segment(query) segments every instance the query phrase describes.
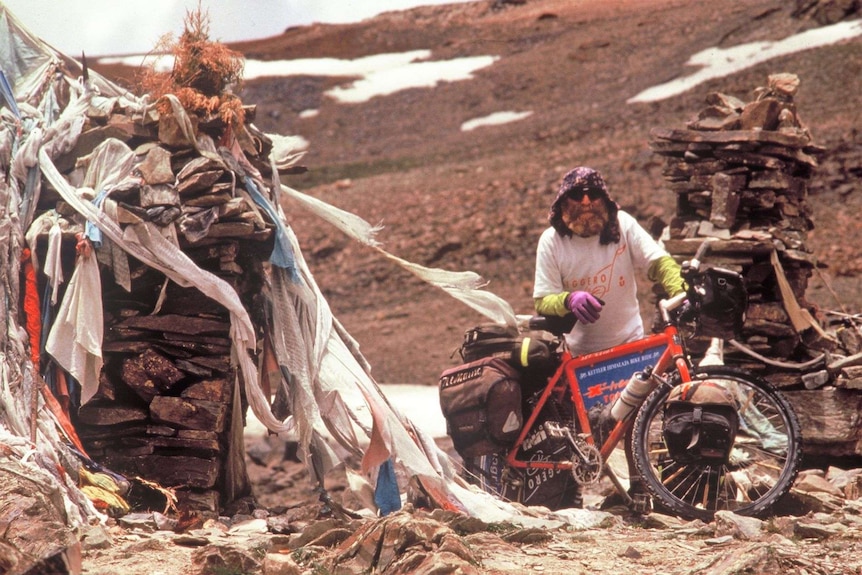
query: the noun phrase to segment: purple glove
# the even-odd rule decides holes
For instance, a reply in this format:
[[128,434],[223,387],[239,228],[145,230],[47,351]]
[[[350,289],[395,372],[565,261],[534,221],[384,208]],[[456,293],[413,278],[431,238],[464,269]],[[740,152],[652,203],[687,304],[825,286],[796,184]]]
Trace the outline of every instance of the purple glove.
[[566,306],[575,316],[581,322],[591,324],[598,320],[603,306],[599,300],[589,293],[584,291],[576,291],[569,294],[566,300]]

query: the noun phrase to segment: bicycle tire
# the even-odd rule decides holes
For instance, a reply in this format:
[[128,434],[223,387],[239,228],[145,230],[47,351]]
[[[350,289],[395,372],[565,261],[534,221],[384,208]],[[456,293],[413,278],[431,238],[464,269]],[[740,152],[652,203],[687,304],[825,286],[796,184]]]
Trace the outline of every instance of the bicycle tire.
[[722,366],[710,366],[694,372],[691,380],[721,382],[735,392],[737,412],[740,418],[740,431],[736,434],[730,456],[722,464],[675,461],[671,458],[662,431],[664,408],[672,386],[661,386],[652,392],[638,410],[634,423],[632,441],[636,468],[657,508],[687,519],[712,520],[716,511],[725,510],[748,516],[764,516],[789,491],[798,473],[802,458],[802,434],[798,419],[791,405],[783,395],[765,380],[737,368]]

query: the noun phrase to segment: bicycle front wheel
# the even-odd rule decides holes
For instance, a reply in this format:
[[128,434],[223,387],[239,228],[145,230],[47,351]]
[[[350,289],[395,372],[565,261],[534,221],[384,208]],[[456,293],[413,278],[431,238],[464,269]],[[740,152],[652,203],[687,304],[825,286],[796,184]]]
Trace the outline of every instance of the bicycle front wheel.
[[721,366],[711,366],[697,371],[692,377],[693,382],[708,382],[726,390],[738,417],[738,426],[728,441],[726,453],[718,458],[689,453],[681,456],[672,444],[673,436],[670,431],[668,401],[672,395],[670,386],[661,386],[648,397],[637,413],[632,438],[634,459],[639,473],[656,504],[673,514],[690,519],[711,520],[716,511],[728,510],[741,515],[760,516],[766,514],[791,487],[797,475],[802,456],[800,424],[789,402],[765,380],[738,369]]

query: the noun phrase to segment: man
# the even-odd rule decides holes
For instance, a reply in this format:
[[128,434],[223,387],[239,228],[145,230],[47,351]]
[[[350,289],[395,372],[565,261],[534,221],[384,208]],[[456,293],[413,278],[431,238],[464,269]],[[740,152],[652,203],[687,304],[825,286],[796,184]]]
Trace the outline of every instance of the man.
[[[544,231],[538,242],[533,296],[537,313],[548,316],[564,316],[573,313],[578,321],[566,336],[567,346],[574,355],[581,355],[643,338],[645,334],[637,298],[636,271],[645,269],[650,280],[661,284],[669,297],[684,290],[679,264],[627,213],[611,200],[607,187],[600,173],[587,167],[578,167],[566,174],[549,212],[550,227]],[[629,495],[640,495],[646,491],[638,480],[632,480]],[[627,439],[626,453],[631,478],[635,476],[633,459]],[[597,432],[601,433],[602,423],[597,420]]]
[[678,263],[628,214],[621,210],[609,195],[607,187],[600,173],[587,167],[578,167],[566,174],[549,213],[550,227],[544,231],[538,242],[533,296],[537,312],[543,315],[562,316],[573,313],[578,321],[565,340],[572,353],[578,355],[600,350],[645,337],[637,297],[636,270],[646,270],[649,279],[662,285],[669,297],[684,290]]

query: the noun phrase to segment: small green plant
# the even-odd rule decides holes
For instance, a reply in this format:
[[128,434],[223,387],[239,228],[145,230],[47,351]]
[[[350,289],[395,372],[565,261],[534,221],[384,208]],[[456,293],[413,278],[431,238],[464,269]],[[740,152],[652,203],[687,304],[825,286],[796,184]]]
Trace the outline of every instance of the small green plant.
[[250,553],[256,558],[262,560],[266,555],[268,551],[268,544],[262,542],[254,546],[249,549]]
[[294,561],[299,564],[303,564],[313,557],[313,553],[303,547],[300,547],[292,552],[291,556]]
[[487,527],[486,531],[490,533],[503,534],[507,533],[516,529],[511,523],[489,523]]

